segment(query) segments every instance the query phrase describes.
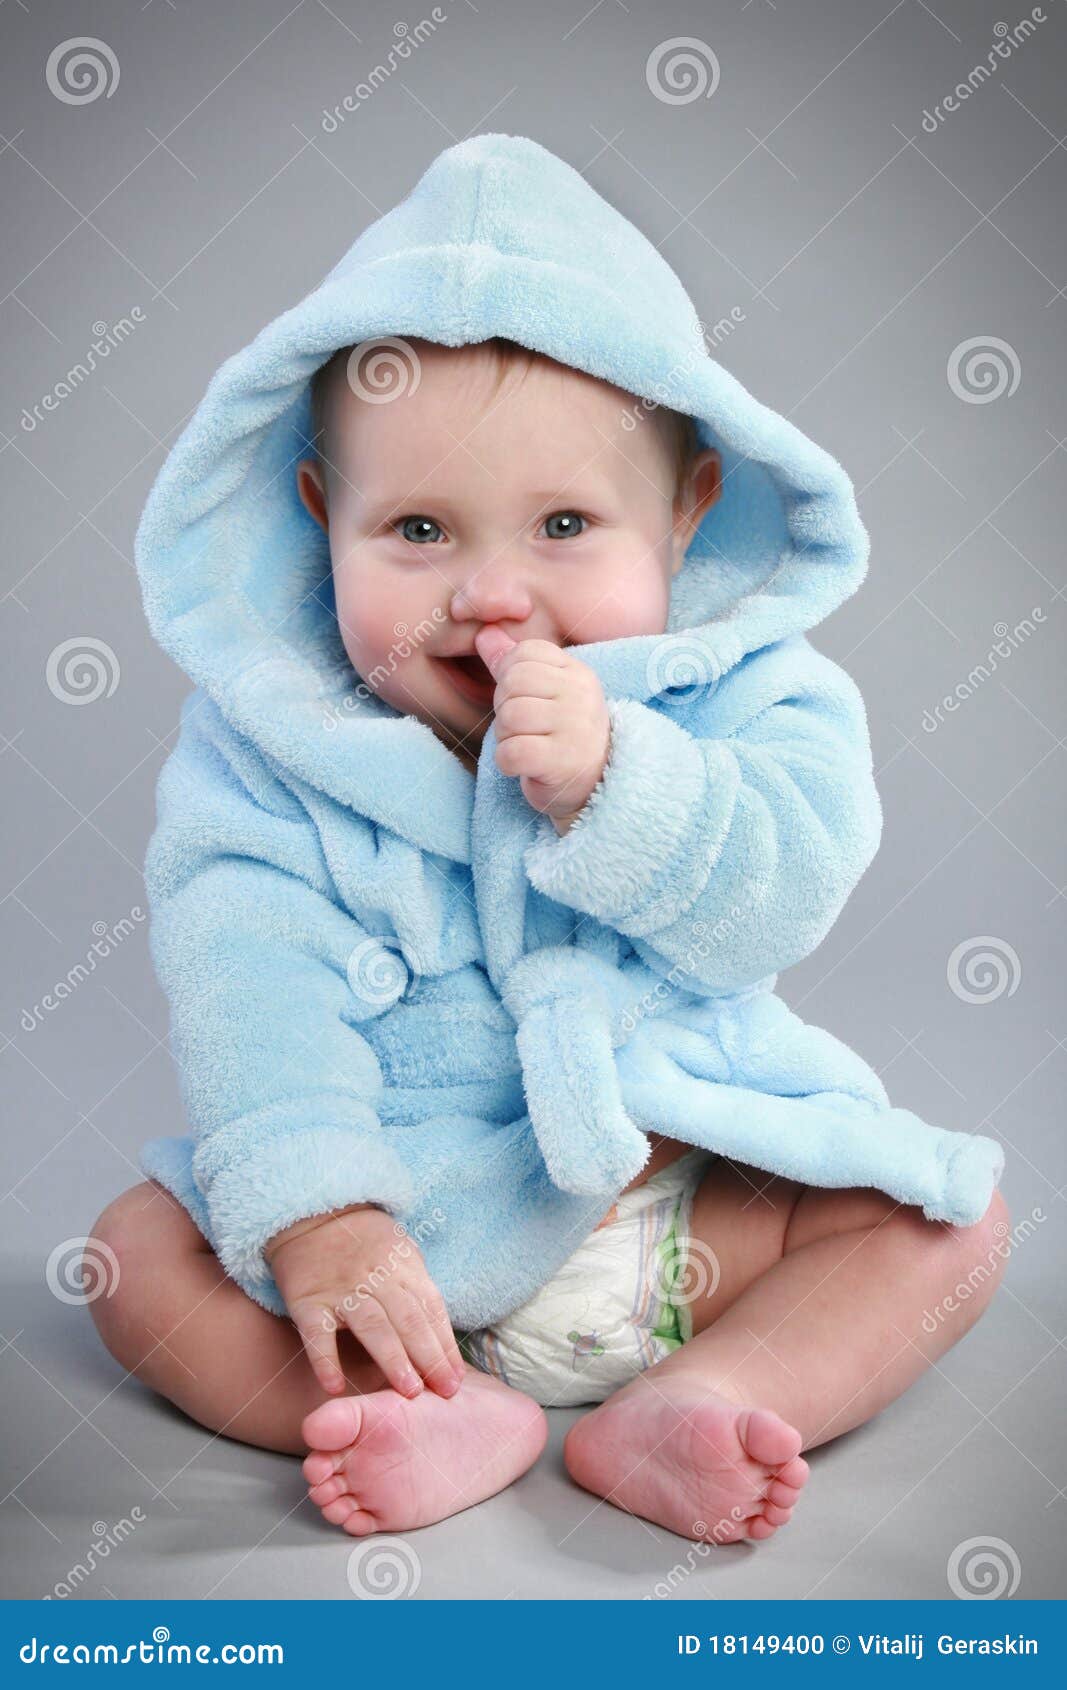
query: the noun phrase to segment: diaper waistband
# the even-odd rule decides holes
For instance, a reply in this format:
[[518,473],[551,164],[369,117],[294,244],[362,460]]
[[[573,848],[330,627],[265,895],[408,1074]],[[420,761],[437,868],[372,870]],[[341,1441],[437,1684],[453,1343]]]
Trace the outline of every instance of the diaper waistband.
[[[638,1186],[621,1194],[609,1214],[612,1220],[636,1213],[668,1196],[679,1196],[694,1191],[700,1183],[707,1168],[716,1158],[715,1153],[700,1147],[694,1147]],[[608,1224],[606,1216],[601,1225]]]

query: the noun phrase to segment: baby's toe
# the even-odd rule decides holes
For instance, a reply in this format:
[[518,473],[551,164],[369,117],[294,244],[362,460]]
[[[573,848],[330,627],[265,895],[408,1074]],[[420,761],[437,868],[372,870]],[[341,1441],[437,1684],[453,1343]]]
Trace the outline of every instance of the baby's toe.
[[748,1520],[748,1534],[749,1538],[757,1541],[767,1539],[774,1535],[777,1527],[771,1523],[762,1515],[757,1515]]
[[776,1480],[783,1484],[794,1488],[799,1492],[803,1487],[809,1477],[810,1469],[808,1462],[801,1456],[797,1456],[777,1469]]
[[364,1510],[358,1509],[347,1517],[343,1523],[343,1530],[353,1536],[366,1536],[380,1529],[374,1515]]
[[343,1525],[352,1514],[359,1511],[358,1504],[355,1498],[350,1495],[346,1494],[329,1503],[322,1508],[323,1517],[331,1524]]
[[347,1482],[341,1475],[335,1475],[323,1482],[309,1488],[309,1497],[312,1502],[321,1507],[347,1493]]
[[763,1510],[763,1518],[768,1524],[777,1528],[788,1523],[792,1515],[792,1508],[770,1504]]
[[801,1495],[801,1490],[778,1479],[774,1479],[770,1484],[765,1493],[766,1503],[782,1508],[793,1508]]
[[743,1412],[738,1418],[737,1432],[742,1444],[751,1458],[764,1466],[779,1467],[798,1455],[802,1441],[801,1434],[772,1410],[752,1409]]
[[337,1471],[335,1458],[321,1451],[311,1451],[302,1464],[302,1473],[309,1485],[319,1485],[335,1475]]
[[343,1397],[326,1401],[310,1412],[303,1421],[301,1431],[304,1442],[313,1449],[327,1451],[338,1451],[355,1441],[359,1437],[362,1426],[363,1414],[360,1399],[353,1397]]

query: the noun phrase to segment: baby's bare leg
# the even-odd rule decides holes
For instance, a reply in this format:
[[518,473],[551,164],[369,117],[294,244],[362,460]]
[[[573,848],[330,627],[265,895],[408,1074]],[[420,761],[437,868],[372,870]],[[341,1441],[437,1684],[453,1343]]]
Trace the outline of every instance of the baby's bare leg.
[[[1003,1268],[1003,1240],[1009,1226],[1007,1206],[998,1190],[981,1222],[964,1229],[925,1219],[918,1208],[900,1205],[874,1189],[831,1191],[800,1186],[791,1202],[775,1203],[776,1218],[763,1224],[773,1243],[779,1215],[786,1221],[769,1266],[752,1279],[744,1266],[731,1277],[725,1268],[716,1295],[693,1303],[695,1343],[675,1352],[664,1365],[690,1363],[742,1401],[772,1406],[802,1431],[804,1449],[814,1447],[868,1420],[903,1393],[935,1361],[965,1335],[991,1300]],[[713,1167],[695,1201],[692,1234],[708,1249],[729,1251],[761,1201],[754,1195],[768,1180],[752,1167],[725,1183]],[[971,1276],[967,1295],[957,1299],[951,1293]]]
[[[787,1522],[808,1471],[799,1453],[866,1421],[897,1397],[974,1323],[992,1296],[1003,1264],[997,1247],[1007,1230],[1005,1205],[998,1192],[980,1223],[962,1230],[939,1224],[873,1190],[830,1191],[802,1186],[722,1161],[713,1165],[695,1199],[690,1229],[707,1290],[692,1301],[694,1339],[634,1380],[573,1428],[564,1451],[573,1477],[618,1505],[697,1537],[693,1522],[718,1509],[723,1541],[743,1534],[762,1539]],[[960,1282],[968,1282],[968,1297],[951,1295]]]
[[114,1293],[89,1305],[103,1341],[121,1365],[205,1427],[234,1439],[290,1454],[313,1450],[304,1466],[313,1499],[330,1522],[343,1523],[352,1535],[429,1523],[483,1499],[508,1485],[540,1456],[548,1431],[543,1410],[529,1399],[471,1368],[457,1396],[446,1401],[428,1389],[410,1401],[389,1388],[379,1367],[347,1331],[338,1333],[341,1365],[354,1395],[332,1398],[318,1385],[293,1324],[260,1308],[230,1279],[184,1209],[159,1184],[150,1180],[124,1193],[103,1212],[91,1234],[114,1251],[119,1267]]
[[[122,1366],[210,1430],[268,1449],[301,1454],[308,1448],[300,1434],[301,1421],[328,1394],[317,1384],[293,1324],[259,1307],[232,1281],[187,1213],[160,1184],[150,1180],[131,1188],[109,1205],[91,1231],[114,1252],[119,1264],[115,1294],[92,1301],[91,1312],[104,1343]],[[380,1369],[348,1333],[340,1333],[341,1365],[354,1391],[375,1391],[385,1383]]]

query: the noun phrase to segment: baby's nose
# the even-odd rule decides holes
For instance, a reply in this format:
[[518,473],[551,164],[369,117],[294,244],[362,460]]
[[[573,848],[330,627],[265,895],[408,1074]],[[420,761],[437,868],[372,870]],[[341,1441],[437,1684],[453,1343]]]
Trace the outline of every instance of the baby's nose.
[[483,623],[507,621],[523,621],[531,615],[534,607],[530,591],[520,573],[509,567],[495,567],[491,563],[472,573],[452,597],[451,612],[454,620],[476,620]]

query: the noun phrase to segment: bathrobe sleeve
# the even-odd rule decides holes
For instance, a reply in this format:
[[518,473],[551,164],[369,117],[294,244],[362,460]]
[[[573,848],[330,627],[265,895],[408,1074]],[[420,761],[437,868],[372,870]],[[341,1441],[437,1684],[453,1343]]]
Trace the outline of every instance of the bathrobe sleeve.
[[850,676],[796,635],[758,651],[686,702],[686,727],[649,703],[608,698],[612,737],[602,781],[562,838],[544,816],[524,857],[528,878],[542,893],[626,935],[649,966],[673,971],[690,990],[740,991],[810,954],[825,936],[878,848],[882,823],[863,700]]
[[158,779],[157,825],[147,850],[145,872],[153,963],[170,1004],[172,1046],[193,1142],[192,1175],[209,1217],[211,1241],[228,1273],[252,1295],[276,1288],[261,1251],[273,1234],[303,1217],[367,1200],[395,1213],[410,1199],[409,1173],[384,1135],[374,1106],[383,1086],[377,1056],[351,1022],[374,1012],[356,998],[346,970],[356,948],[374,944],[336,899],[315,826],[293,793],[275,777],[255,747],[228,725],[215,705],[197,690],[184,703],[180,736]]

